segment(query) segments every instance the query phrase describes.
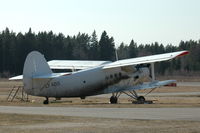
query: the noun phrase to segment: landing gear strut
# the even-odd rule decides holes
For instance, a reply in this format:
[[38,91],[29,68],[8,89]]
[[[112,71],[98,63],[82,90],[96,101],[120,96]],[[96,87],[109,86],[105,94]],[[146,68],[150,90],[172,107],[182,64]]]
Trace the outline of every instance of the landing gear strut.
[[46,98],[47,99],[43,101],[43,104],[49,104],[49,100],[47,96]]
[[[145,97],[143,96],[138,96],[136,92],[133,90],[134,91],[125,92],[121,92],[132,98],[133,99],[135,99],[131,102],[134,104],[151,104],[154,102],[150,101],[146,101]],[[118,99],[121,94],[122,93],[117,93],[115,94],[114,92],[110,98],[110,103],[112,104],[116,104],[118,101]]]
[[136,92],[133,90],[134,91],[129,91],[129,93],[127,92],[122,92],[125,94],[135,100],[137,101],[132,101],[132,103],[137,104],[144,104],[146,101],[144,97],[145,96],[138,96]]

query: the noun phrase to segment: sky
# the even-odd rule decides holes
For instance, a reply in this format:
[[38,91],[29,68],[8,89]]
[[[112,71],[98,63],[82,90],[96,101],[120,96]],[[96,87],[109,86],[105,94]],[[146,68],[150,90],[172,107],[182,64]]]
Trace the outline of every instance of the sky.
[[7,27],[11,30],[17,33],[20,32],[25,33],[31,28],[33,32],[37,33],[40,31],[52,31],[57,34],[62,33],[67,36],[68,35],[72,36],[78,34],[78,32],[91,34],[95,29],[99,39],[104,29],[108,34],[109,36],[113,36],[117,47],[122,42],[129,44],[132,39],[139,44],[149,44],[155,42],[161,43],[165,45],[169,44],[178,45],[181,40],[186,41],[191,39],[194,40],[200,40],[200,0],[0,0],[0,33]]

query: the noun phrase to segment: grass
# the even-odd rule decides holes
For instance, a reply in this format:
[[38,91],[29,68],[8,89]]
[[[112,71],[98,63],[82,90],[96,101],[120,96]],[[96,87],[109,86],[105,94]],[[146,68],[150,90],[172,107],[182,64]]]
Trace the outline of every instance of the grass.
[[34,133],[32,132],[42,133],[46,132],[53,133],[65,133],[63,132],[72,133],[76,132],[79,133],[90,133],[94,132],[99,133],[103,132],[108,133],[119,133],[123,132],[130,133],[134,132],[143,133],[158,133],[162,132],[185,133],[198,133],[200,130],[200,122],[196,121],[177,121],[155,120],[138,120],[116,119],[97,118],[81,117],[66,117],[60,116],[30,115],[8,114],[4,114],[0,113],[0,119],[1,117],[0,126],[0,132],[13,133],[17,133],[21,132],[26,133]]

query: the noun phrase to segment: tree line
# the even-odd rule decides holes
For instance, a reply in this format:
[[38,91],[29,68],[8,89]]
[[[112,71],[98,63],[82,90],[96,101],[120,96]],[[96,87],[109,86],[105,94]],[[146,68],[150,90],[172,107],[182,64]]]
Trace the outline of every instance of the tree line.
[[149,44],[138,44],[133,40],[128,44],[121,43],[119,47],[115,48],[114,38],[109,36],[106,31],[102,32],[100,39],[98,39],[95,30],[91,35],[84,33],[79,33],[73,36],[65,36],[61,33],[55,35],[52,31],[46,32],[46,31],[35,34],[30,27],[29,31],[23,34],[21,33],[15,33],[7,28],[0,33],[0,77],[8,77],[14,75],[22,74],[24,62],[27,55],[30,51],[36,50],[44,54],[47,61],[55,59],[64,60],[107,60],[116,61],[116,52],[119,59],[133,58],[137,57],[163,53],[172,52],[180,50],[190,50],[190,55],[170,62],[166,62],[156,63],[156,70],[157,74],[163,75],[165,74],[169,75],[176,74],[174,75],[187,74],[197,74],[200,70],[200,40],[196,41],[192,40],[186,41],[181,41],[179,45],[175,46],[171,44],[165,46],[156,42]]

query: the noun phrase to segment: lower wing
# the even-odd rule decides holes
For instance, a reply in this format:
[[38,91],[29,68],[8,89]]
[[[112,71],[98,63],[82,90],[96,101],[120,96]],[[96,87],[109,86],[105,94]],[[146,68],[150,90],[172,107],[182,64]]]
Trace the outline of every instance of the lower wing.
[[151,89],[157,88],[163,86],[176,82],[176,80],[166,80],[164,81],[155,81],[146,83],[138,84],[140,85],[130,86],[115,86],[109,87],[106,89],[104,89],[102,93],[104,94],[111,93],[122,92],[134,90],[138,90]]

